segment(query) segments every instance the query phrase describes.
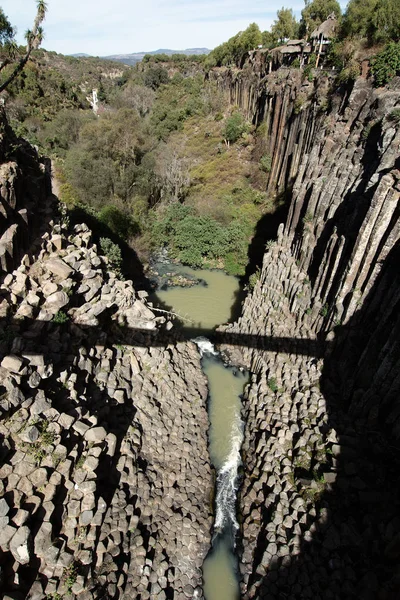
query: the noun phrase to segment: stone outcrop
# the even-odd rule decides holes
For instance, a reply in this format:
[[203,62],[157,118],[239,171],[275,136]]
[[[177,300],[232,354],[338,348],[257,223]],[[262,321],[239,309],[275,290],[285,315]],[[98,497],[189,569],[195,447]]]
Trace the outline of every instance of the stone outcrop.
[[[292,174],[293,190],[286,223],[282,225],[276,242],[268,242],[260,277],[252,294],[246,299],[240,319],[225,329],[232,336],[247,334],[258,339],[257,348],[224,349],[234,361],[252,370],[253,376],[244,401],[246,428],[243,450],[244,478],[240,497],[243,543],[241,567],[243,598],[392,599],[398,596],[398,516],[399,506],[397,440],[399,434],[400,310],[399,260],[400,256],[400,176],[399,167],[400,127],[391,119],[393,109],[399,106],[397,79],[388,90],[374,90],[366,80],[358,79],[350,94],[332,96],[332,107],[321,124],[303,123],[310,133],[310,144],[303,147],[301,160]],[[279,160],[284,164],[291,149],[287,145]],[[262,117],[270,122],[275,118],[268,111]],[[279,178],[274,180],[275,189],[279,189]],[[271,95],[267,85],[263,97]],[[281,96],[290,93],[282,86]]]
[[72,232],[56,223],[43,237],[41,251],[33,261],[27,254],[19,267],[5,276],[0,287],[0,460],[0,585],[5,598],[29,598],[33,600],[65,597],[69,594],[82,600],[93,598],[181,599],[202,598],[202,563],[210,545],[212,481],[207,445],[206,381],[201,371],[198,351],[193,343],[159,344],[159,329],[172,327],[163,317],[156,317],[145,292],[137,292],[130,281],[121,281],[107,267],[107,259],[99,254],[86,225],[77,225]]
[[8,125],[5,116],[1,113],[0,121],[0,273],[4,273],[18,266],[20,260],[28,249],[34,250],[34,242],[41,228],[44,229],[51,218],[51,209],[46,200],[50,192],[49,161],[39,159],[37,151],[24,140],[16,137]]

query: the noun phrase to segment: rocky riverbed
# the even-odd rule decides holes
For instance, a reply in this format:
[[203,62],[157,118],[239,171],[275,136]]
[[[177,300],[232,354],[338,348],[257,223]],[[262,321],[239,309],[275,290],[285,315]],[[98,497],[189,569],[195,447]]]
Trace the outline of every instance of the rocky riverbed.
[[96,598],[179,599],[201,597],[202,563],[210,545],[212,481],[207,445],[206,380],[201,371],[198,351],[193,343],[157,344],[158,329],[168,326],[164,317],[156,317],[143,292],[137,292],[130,281],[120,281],[108,267],[106,258],[100,255],[85,224],[71,230],[53,223],[51,231],[43,236],[41,250],[34,260],[25,256],[20,267],[4,276],[0,288],[1,410],[0,433],[2,466],[0,470],[0,510],[1,586],[5,598],[60,598],[70,593],[81,600]]

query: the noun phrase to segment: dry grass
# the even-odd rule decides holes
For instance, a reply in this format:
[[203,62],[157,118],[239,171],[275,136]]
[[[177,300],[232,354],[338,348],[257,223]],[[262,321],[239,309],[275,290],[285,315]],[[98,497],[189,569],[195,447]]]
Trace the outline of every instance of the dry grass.
[[223,121],[216,121],[211,117],[197,117],[189,118],[185,123],[183,131],[173,135],[168,143],[172,150],[176,150],[189,164],[191,183],[188,195],[185,202],[193,206],[202,214],[207,214],[222,222],[230,220],[231,216],[227,200],[236,188],[248,188],[252,167],[250,162],[252,147],[252,136],[227,148],[222,137]]

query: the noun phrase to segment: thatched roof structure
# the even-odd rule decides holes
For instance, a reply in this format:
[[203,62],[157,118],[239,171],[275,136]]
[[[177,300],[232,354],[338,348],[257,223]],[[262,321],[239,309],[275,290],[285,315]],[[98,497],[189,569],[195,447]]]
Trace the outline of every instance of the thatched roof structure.
[[302,40],[289,40],[283,45],[275,48],[271,50],[271,53],[290,54],[300,54],[303,52],[307,53],[312,51],[310,47],[305,40],[301,39]]
[[332,13],[320,26],[313,31],[311,35],[311,39],[318,39],[322,36],[326,39],[331,39],[335,37],[335,33],[337,26],[337,19],[335,13]]

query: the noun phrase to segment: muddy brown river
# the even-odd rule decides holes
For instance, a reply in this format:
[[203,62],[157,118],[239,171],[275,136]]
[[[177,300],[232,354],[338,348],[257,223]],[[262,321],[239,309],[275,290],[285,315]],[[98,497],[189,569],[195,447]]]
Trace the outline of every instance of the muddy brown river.
[[[243,435],[243,424],[241,420],[241,396],[248,378],[246,374],[225,365],[218,353],[206,338],[195,338],[202,355],[202,365],[209,382],[209,448],[211,461],[216,470],[215,512],[213,545],[203,567],[204,589],[206,600],[239,600],[238,565],[235,550],[236,537],[238,528],[236,510],[236,502],[238,482],[238,469],[241,462],[240,451]],[[166,290],[157,292],[157,297],[174,311],[192,322],[187,326],[202,329],[211,329],[228,321],[232,316],[232,309],[240,289],[238,279],[216,270],[195,270],[181,267],[180,272],[202,279],[208,285],[198,285],[188,288],[173,287]]]

